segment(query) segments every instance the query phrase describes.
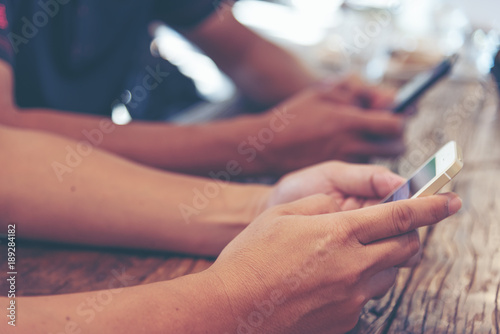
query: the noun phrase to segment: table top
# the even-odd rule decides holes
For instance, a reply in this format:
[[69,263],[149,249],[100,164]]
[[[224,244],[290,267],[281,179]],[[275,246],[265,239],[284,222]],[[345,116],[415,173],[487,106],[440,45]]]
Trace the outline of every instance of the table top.
[[[463,208],[459,213],[436,226],[422,232],[424,250],[423,261],[415,268],[401,270],[394,288],[381,300],[368,302],[353,333],[500,333],[500,144],[500,123],[496,88],[492,83],[482,84],[475,82],[453,82],[448,80],[441,83],[421,101],[418,113],[411,119],[407,135],[408,153],[396,162],[400,174],[407,176],[447,141],[456,140],[463,150],[465,167],[449,186],[463,198]],[[18,296],[48,295],[107,289],[110,281],[115,277],[123,277],[126,285],[137,285],[172,279],[183,275],[203,271],[211,265],[211,260],[170,254],[99,249],[18,241],[16,252],[18,273],[17,290]],[[0,245],[0,269],[0,291],[8,291],[4,277],[7,265],[6,245]]]

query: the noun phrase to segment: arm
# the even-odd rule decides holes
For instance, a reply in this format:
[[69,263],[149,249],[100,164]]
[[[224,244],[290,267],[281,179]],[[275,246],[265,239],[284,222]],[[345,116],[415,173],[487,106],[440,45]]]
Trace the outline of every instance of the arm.
[[208,54],[225,73],[229,75],[244,94],[255,101],[268,105],[273,105],[301,91],[316,82],[319,78],[305,64],[292,54],[261,37],[238,22],[232,14],[231,7],[227,5],[222,5],[216,14],[211,15],[206,21],[194,29],[183,33]]
[[[51,132],[81,141],[90,141],[93,146],[115,153],[130,159],[147,165],[185,173],[202,174],[206,175],[211,171],[217,172],[226,169],[227,162],[238,156],[236,144],[245,139],[245,131],[249,134],[259,130],[262,126],[264,120],[241,118],[237,121],[225,122],[215,122],[207,125],[178,126],[165,123],[135,122],[122,126],[106,126],[107,130],[103,129],[101,123],[104,119],[108,124],[111,119],[103,117],[45,109],[21,109],[16,106],[13,96],[14,81],[11,66],[0,59],[0,124],[17,127]],[[247,165],[242,174],[249,174],[263,170],[265,166],[256,166]]]
[[[130,288],[59,296],[19,298],[19,316],[15,328],[8,325],[5,319],[0,324],[0,329],[6,333],[56,333],[65,332],[80,333],[230,333],[240,332],[288,334],[297,333],[343,333],[353,328],[363,307],[370,299],[383,296],[395,282],[398,265],[405,262],[417,253],[419,248],[418,234],[414,229],[436,223],[458,211],[461,204],[456,195],[447,194],[380,205],[341,213],[334,199],[324,195],[313,196],[266,211],[226,247],[213,266],[204,272],[165,282]],[[8,298],[0,298],[0,306],[7,308]],[[372,190],[356,190],[368,194]]]
[[0,226],[6,227],[7,223],[17,223],[20,227],[20,237],[71,243],[83,243],[101,246],[154,249],[208,255],[216,255],[231,240],[263,209],[264,201],[269,190],[266,186],[237,185],[206,179],[177,175],[141,166],[95,149],[78,157],[67,152],[84,152],[78,143],[52,135],[22,130],[16,130],[0,127],[0,159],[2,166],[0,176]]
[[[325,163],[287,176],[274,187],[230,183],[226,180],[236,169],[232,168],[216,176],[217,180],[184,176],[165,172],[139,165],[82,144],[46,133],[0,127],[0,159],[2,166],[0,176],[0,225],[4,231],[9,223],[20,224],[20,237],[32,239],[103,246],[163,250],[206,255],[216,255],[261,212],[268,207],[320,193],[328,194],[337,200],[343,209],[352,209],[355,203],[374,204],[401,183],[402,179],[384,168],[377,166],[352,165],[338,162]],[[380,189],[382,193],[373,193],[372,189]]]
[[[274,189],[266,186],[233,184],[225,181],[235,169],[231,169],[217,176],[220,180],[207,179],[177,175],[142,166],[96,149],[90,149],[76,142],[45,133],[0,127],[0,159],[2,166],[0,176],[0,225],[5,230],[8,223],[20,224],[20,237],[33,239],[104,246],[164,250],[207,255],[217,255],[223,247],[239,233],[265,208],[319,193],[326,193],[338,200],[343,209],[352,208],[353,203],[375,203],[401,183],[401,179],[382,167],[350,165],[338,162],[330,162],[287,176]],[[363,189],[362,193],[353,192],[352,187]],[[373,193],[371,189],[381,189],[382,193]],[[345,193],[361,197],[344,197]],[[341,203],[351,203],[349,207]]]
[[[111,334],[128,333],[224,333],[234,323],[230,316],[230,309],[219,280],[208,271],[169,281],[135,287],[122,287],[119,281],[109,281],[116,289],[67,295],[20,298],[16,298],[18,316],[14,327],[7,324],[8,318],[1,320],[0,331],[5,334],[90,333],[107,333]],[[6,310],[9,306],[9,299],[0,296],[0,307]]]
[[[228,164],[239,164],[238,175],[268,174],[280,174],[330,159],[357,161],[373,156],[392,156],[401,153],[404,117],[386,112],[367,112],[362,109],[337,102],[336,94],[320,89],[310,89],[284,102],[276,108],[260,115],[251,115],[205,124],[182,126],[160,123],[133,122],[123,126],[112,126],[109,119],[86,115],[49,110],[35,109],[21,110],[14,105],[12,92],[13,80],[11,68],[0,60],[0,106],[5,106],[0,115],[0,123],[17,127],[48,131],[81,141],[90,142],[93,146],[118,154],[131,160],[152,166],[180,172],[205,175],[228,170]],[[384,141],[370,142],[366,134],[383,137]]]

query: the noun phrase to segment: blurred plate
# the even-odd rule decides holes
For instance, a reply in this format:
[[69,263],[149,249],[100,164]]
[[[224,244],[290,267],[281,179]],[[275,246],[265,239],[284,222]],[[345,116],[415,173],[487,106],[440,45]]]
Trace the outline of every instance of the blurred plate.
[[400,1],[390,0],[345,0],[344,2],[344,6],[359,10],[372,9],[384,9],[397,7],[400,5]]
[[385,75],[386,78],[402,81],[405,81],[410,79],[416,75],[432,68],[442,61],[444,55],[437,53],[426,53],[417,51],[413,52],[401,51],[393,51]]

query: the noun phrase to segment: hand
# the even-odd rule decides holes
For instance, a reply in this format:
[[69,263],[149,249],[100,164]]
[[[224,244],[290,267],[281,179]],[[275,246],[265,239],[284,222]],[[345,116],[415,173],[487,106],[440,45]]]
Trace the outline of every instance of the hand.
[[385,87],[369,85],[356,75],[351,75],[339,80],[336,78],[331,79],[329,78],[319,83],[318,87],[322,91],[324,96],[334,102],[344,104],[356,106],[361,108],[384,109],[388,109],[393,103],[396,93],[393,89]]
[[[402,153],[404,149],[403,139],[404,117],[387,111],[373,110],[369,112],[358,107],[334,103],[318,89],[310,89],[283,103],[274,110],[263,115],[260,124],[261,129],[267,128],[273,131],[271,139],[267,145],[256,146],[260,152],[259,156],[265,170],[280,174],[327,160],[341,160],[355,162],[363,162],[373,156],[379,156],[392,157]],[[276,121],[277,115],[281,115],[286,120],[278,126]],[[375,136],[379,140],[372,140]]]
[[[406,181],[383,166],[369,165],[357,165],[340,162],[327,162],[322,164],[294,172],[283,177],[274,187],[271,191],[267,203],[267,208],[280,204],[287,203],[309,196],[317,194],[326,194],[335,200],[341,211],[351,210],[378,204],[390,193]],[[421,248],[418,253],[406,262],[401,264],[400,267],[412,267],[419,263],[423,252]]]
[[403,178],[393,173],[385,167],[373,165],[356,165],[333,161],[335,162],[326,162],[318,165],[294,172],[283,177],[273,188],[270,194],[267,207],[290,202],[312,195],[319,194],[326,194],[333,198],[342,211],[355,209],[379,203],[384,198],[392,191],[406,181]]
[[226,247],[208,273],[218,280],[224,288],[229,304],[226,321],[232,322],[236,331],[250,333],[343,333],[353,328],[365,303],[372,298],[384,295],[394,283],[397,271],[394,267],[406,261],[418,252],[419,242],[416,228],[436,223],[454,213],[460,208],[461,202],[456,195],[446,194],[396,202],[349,211],[341,212],[337,202],[327,195],[317,195],[271,209],[260,216]]

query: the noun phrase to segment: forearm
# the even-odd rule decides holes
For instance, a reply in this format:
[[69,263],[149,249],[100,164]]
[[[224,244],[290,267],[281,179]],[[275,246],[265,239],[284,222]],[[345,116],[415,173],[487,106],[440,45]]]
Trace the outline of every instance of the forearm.
[[166,123],[157,123],[135,122],[122,126],[114,125],[109,118],[47,109],[19,109],[15,104],[12,98],[13,74],[9,65],[0,60],[0,125],[46,131],[61,135],[76,140],[90,143],[93,147],[103,149],[144,164],[169,170],[206,176],[211,171],[215,173],[226,170],[228,162],[240,159],[243,167],[239,174],[252,174],[265,172],[267,167],[258,160],[248,163],[238,151],[238,145],[245,141],[249,135],[254,135],[267,124],[254,117],[241,118],[237,121],[214,122],[202,125],[178,126]]
[[307,68],[303,62],[289,52],[259,37],[244,55],[240,65],[228,69],[228,73],[245,95],[263,104],[272,105],[282,101],[291,96],[296,94],[312,85],[320,79]]
[[27,131],[0,129],[0,159],[3,163],[0,178],[0,208],[2,224],[17,223],[20,237],[54,241],[116,247],[141,248],[215,255],[247,225],[261,211],[261,203],[267,196],[268,188],[264,186],[234,185],[201,178],[189,177],[168,173],[141,166],[93,148],[84,155],[77,155],[84,148],[78,143],[50,135]]
[[[227,300],[218,281],[214,280],[209,273],[203,272],[198,274],[183,277],[170,281],[141,286],[67,295],[21,298],[17,299],[17,314],[16,327],[9,326],[6,319],[0,325],[0,332],[5,333],[27,334],[66,333],[149,333],[223,333],[227,331],[233,332],[236,328]],[[8,298],[1,298],[0,304],[4,310],[7,308]],[[119,282],[114,282],[116,287],[120,287]]]
[[194,31],[186,32],[186,36],[203,49],[217,64],[221,69],[231,77],[243,94],[256,101],[264,104],[273,105],[293,95],[314,83],[319,78],[305,64],[291,53],[268,41],[241,24],[235,19],[229,6],[223,6],[215,16],[215,14]]
[[198,125],[180,126],[166,123],[132,122],[126,125],[114,125],[109,118],[80,114],[42,109],[31,109],[20,111],[13,111],[14,116],[5,120],[3,124],[30,129],[47,131],[80,141],[88,142],[94,147],[112,152],[134,161],[151,166],[178,172],[207,176],[211,172],[226,171],[228,162],[235,160],[241,163],[242,168],[239,175],[264,173],[267,167],[257,159],[249,163],[238,151],[238,145],[245,141],[249,135],[254,135],[267,124],[257,117],[247,117]]

